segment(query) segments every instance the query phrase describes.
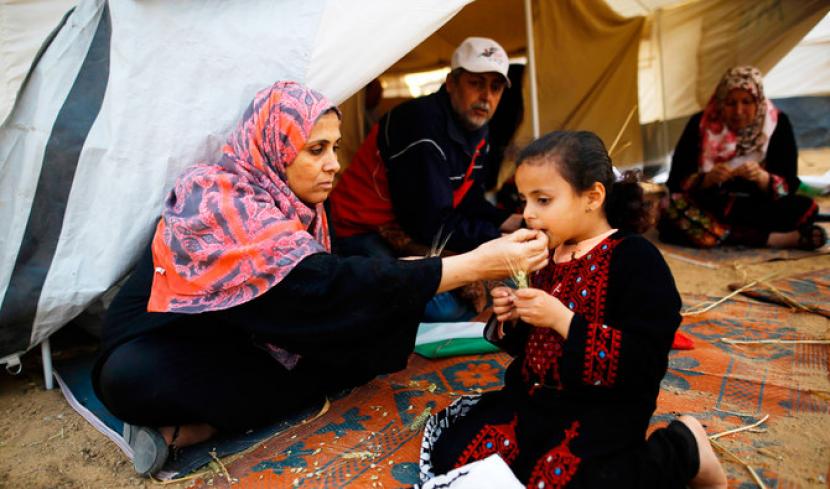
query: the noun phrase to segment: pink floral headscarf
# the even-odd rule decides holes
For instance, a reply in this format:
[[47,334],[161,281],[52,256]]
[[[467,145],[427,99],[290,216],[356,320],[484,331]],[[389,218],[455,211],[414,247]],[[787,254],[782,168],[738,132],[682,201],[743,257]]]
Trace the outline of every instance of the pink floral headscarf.
[[[751,66],[740,66],[729,69],[724,75],[704,110],[700,124],[701,142],[702,148],[699,165],[701,171],[708,172],[716,163],[729,162],[735,159],[753,159],[760,162],[765,158],[770,138],[777,124],[778,118],[778,110],[764,94],[761,71]],[[756,117],[750,124],[736,132],[729,129],[722,116],[723,103],[729,92],[734,89],[743,89],[753,94],[757,104]]]

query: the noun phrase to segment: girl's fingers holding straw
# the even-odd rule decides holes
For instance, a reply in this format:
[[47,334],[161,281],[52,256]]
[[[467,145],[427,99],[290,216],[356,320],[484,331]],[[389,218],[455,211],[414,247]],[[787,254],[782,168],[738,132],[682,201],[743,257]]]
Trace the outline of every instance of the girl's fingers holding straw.
[[512,320],[518,319],[518,315],[517,315],[515,310],[511,310],[511,311],[504,313],[495,313],[495,310],[494,312],[498,321],[503,322],[514,321]]
[[511,289],[507,287],[503,286],[499,286],[491,289],[491,296],[495,299],[507,297],[511,296]]
[[521,301],[531,301],[536,298],[542,296],[547,295],[547,293],[539,289],[533,288],[527,288],[523,289],[517,289],[514,293],[517,299]]

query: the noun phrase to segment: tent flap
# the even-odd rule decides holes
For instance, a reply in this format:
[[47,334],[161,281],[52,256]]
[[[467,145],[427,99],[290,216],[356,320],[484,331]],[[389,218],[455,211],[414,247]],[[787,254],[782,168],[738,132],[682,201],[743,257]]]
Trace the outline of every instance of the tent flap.
[[[539,2],[535,4],[534,29],[536,33],[536,57],[542,134],[556,129],[589,130],[597,133],[609,147],[622,129],[627,116],[637,105],[637,55],[644,21],[642,17],[624,18],[615,13],[601,0],[587,0],[576,2]],[[642,161],[642,142],[636,113],[625,129],[612,156],[616,165],[625,166]],[[528,125],[526,120],[521,130],[520,139],[529,140]]]
[[[415,9],[406,3],[381,0],[265,0],[181,2],[177,1],[112,2],[84,0],[77,6],[35,66],[10,115],[0,129],[0,220],[8,228],[0,243],[0,358],[28,350],[81,312],[127,272],[149,240],[172,182],[187,165],[218,160],[221,146],[256,91],[282,78],[309,84],[338,102],[351,94],[443,24],[469,0],[424,0]],[[376,39],[395,40],[380,47]],[[370,63],[355,53],[375,58]]]

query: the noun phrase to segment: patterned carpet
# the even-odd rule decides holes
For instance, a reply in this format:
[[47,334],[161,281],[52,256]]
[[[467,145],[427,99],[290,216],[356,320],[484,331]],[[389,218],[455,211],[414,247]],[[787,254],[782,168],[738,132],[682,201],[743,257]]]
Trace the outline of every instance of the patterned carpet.
[[[769,413],[769,421],[758,430],[721,438],[722,444],[752,465],[770,488],[817,487],[809,481],[826,481],[829,475],[830,381],[828,377],[828,345],[783,344],[753,345],[729,345],[719,338],[766,339],[799,337],[790,320],[792,313],[785,308],[745,301],[730,301],[710,312],[685,319],[682,329],[696,340],[695,350],[673,352],[652,426],[667,424],[673,413],[690,413],[701,419],[711,434],[746,425]],[[371,488],[400,488],[417,482],[417,465],[422,423],[427,413],[442,409],[458,395],[497,388],[509,359],[504,353],[431,360],[413,356],[406,371],[379,378],[334,402],[324,415],[303,424],[293,426],[232,461],[224,461],[236,487]],[[732,462],[725,462],[731,487],[746,488],[756,487],[745,468]],[[210,483],[200,479],[194,487],[227,487],[227,482],[217,475]],[[705,297],[687,297],[687,306],[701,302]]]
[[[695,339],[697,348],[687,352],[673,352],[658,403],[658,419],[671,412],[691,412],[705,424],[709,434],[751,424],[765,415],[770,416],[761,433],[745,432],[719,440],[729,449],[753,466],[768,486],[777,488],[826,487],[830,468],[830,454],[826,452],[830,439],[830,376],[829,345],[807,344],[730,344],[722,342],[721,338],[749,340],[805,339],[793,325],[793,312],[780,307],[741,300],[728,302],[710,312],[685,318],[682,329]],[[730,461],[725,464],[730,480],[730,487],[756,487],[745,468]],[[687,305],[696,304],[708,298],[699,296],[686,299]]]

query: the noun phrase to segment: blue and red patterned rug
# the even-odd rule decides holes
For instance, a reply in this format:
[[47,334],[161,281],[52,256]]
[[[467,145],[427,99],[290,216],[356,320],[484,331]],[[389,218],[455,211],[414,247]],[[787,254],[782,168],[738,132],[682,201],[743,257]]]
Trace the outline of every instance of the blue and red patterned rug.
[[[681,330],[695,340],[695,350],[673,351],[651,427],[664,425],[677,413],[690,413],[702,421],[711,434],[750,424],[769,414],[769,420],[757,429],[722,438],[721,443],[756,469],[769,488],[827,487],[830,469],[830,345],[791,343],[757,344],[729,344],[721,338],[746,340],[809,339],[798,327],[797,314],[783,307],[746,300],[732,300],[707,313],[686,317]],[[212,461],[210,453],[214,448],[233,480],[235,488],[265,487],[339,488],[344,487],[389,488],[407,487],[418,482],[418,459],[423,423],[428,415],[442,409],[459,395],[499,388],[509,358],[503,353],[428,360],[413,354],[407,370],[379,378],[338,399],[321,416],[318,405],[284,423],[226,440],[215,440],[187,450],[185,457],[165,468],[170,474],[183,473]],[[88,366],[79,362],[56,366],[69,393],[87,411],[90,421],[110,426],[110,435],[118,434],[120,422],[103,411],[88,385]],[[756,487],[746,469],[722,456],[732,487]],[[191,480],[192,487],[228,487],[221,465],[214,463],[212,471]],[[712,298],[686,297],[686,307]]]
[[[730,301],[708,313],[686,318],[681,329],[697,343],[694,351],[673,351],[652,427],[665,424],[677,413],[690,413],[701,419],[711,434],[750,424],[769,414],[770,418],[760,429],[719,439],[722,444],[752,465],[770,488],[811,487],[809,476],[815,482],[830,477],[830,460],[826,451],[830,443],[830,380],[828,376],[828,345],[777,344],[757,345],[736,345],[720,342],[721,338],[764,339],[801,337],[791,324],[792,312],[779,307],[740,300]],[[422,422],[427,414],[441,409],[462,394],[497,388],[509,359],[504,353],[431,360],[413,356],[407,370],[380,378],[334,402],[324,415],[307,423],[292,426],[226,465],[231,477],[238,481],[232,487],[375,488],[400,488],[416,483]],[[725,461],[731,487],[755,487],[745,467]],[[222,487],[227,485],[222,477],[214,476],[209,487]],[[802,428],[814,433],[799,434],[794,444],[793,433]],[[690,297],[687,306],[707,298]],[[199,480],[194,487],[208,487],[207,480]]]

